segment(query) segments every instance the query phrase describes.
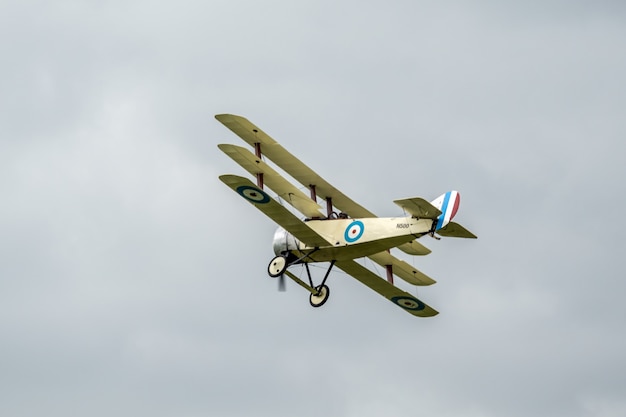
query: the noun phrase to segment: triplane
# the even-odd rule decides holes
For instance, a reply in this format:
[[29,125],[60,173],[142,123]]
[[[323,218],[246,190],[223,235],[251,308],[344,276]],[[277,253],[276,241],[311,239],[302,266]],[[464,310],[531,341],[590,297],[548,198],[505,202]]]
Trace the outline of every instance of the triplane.
[[[430,202],[418,197],[402,199],[393,201],[409,214],[405,217],[380,218],[352,200],[327,182],[260,129],[244,117],[221,113],[216,119],[254,148],[254,154],[246,148],[228,144],[219,144],[219,148],[256,178],[256,184],[244,177],[233,175],[221,175],[219,179],[273,220],[280,226],[274,235],[273,248],[276,256],[268,264],[268,275],[279,278],[279,285],[283,289],[285,275],[310,292],[310,305],[320,308],[328,299],[330,292],[326,281],[335,266],[415,316],[427,317],[439,314],[433,308],[393,284],[394,275],[413,285],[422,286],[434,284],[434,280],[407,263],[390,254],[390,249],[397,248],[410,255],[428,255],[431,251],[415,240],[427,235],[439,239],[436,235],[449,237],[476,238],[474,234],[452,220],[458,211],[461,195],[456,191],[449,191]],[[320,285],[314,285],[308,263],[329,262],[329,266]],[[263,155],[311,191],[309,196],[282,176],[262,159]],[[367,257],[386,269],[386,280],[354,260]],[[306,218],[301,219],[265,192],[265,185],[274,191],[281,200],[291,205]],[[308,284],[288,270],[295,265],[304,265],[308,278]],[[318,203],[318,199],[326,203],[326,213]]]

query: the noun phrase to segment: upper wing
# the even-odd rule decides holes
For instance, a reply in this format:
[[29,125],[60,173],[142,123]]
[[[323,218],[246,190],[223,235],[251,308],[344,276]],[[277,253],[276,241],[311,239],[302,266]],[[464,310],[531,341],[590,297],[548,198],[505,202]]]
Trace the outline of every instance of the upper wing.
[[410,294],[396,287],[353,260],[348,261],[338,261],[335,265],[362,283],[402,308],[409,313],[421,317],[430,317],[438,314],[438,312]]
[[376,217],[376,215],[354,201],[338,190],[307,166],[259,128],[244,117],[227,114],[221,114],[214,117],[254,148],[255,143],[261,143],[262,153],[291,176],[306,187],[315,186],[316,193],[324,198],[331,198],[334,206],[355,218],[362,217]]
[[247,200],[282,227],[306,245],[312,247],[328,246],[330,244],[324,238],[314,231],[286,208],[281,205],[246,178],[233,175],[223,175],[218,178],[223,182]]

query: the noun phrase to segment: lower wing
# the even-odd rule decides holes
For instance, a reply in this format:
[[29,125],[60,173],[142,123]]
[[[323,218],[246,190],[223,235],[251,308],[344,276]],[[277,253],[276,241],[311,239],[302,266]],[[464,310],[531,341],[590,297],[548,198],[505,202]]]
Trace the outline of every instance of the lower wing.
[[410,314],[421,317],[429,317],[437,315],[438,312],[415,297],[408,293],[400,289],[353,260],[347,261],[337,261],[335,265],[362,283],[405,310]]

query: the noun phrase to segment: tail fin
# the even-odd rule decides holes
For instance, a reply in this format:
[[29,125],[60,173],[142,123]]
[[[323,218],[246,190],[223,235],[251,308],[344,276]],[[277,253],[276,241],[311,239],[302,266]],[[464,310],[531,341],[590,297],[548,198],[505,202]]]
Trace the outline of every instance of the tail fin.
[[400,206],[406,211],[416,218],[429,219],[436,220],[434,231],[442,236],[468,238],[476,238],[476,236],[462,226],[451,221],[455,216],[458,210],[460,203],[460,194],[456,191],[449,191],[429,203],[421,198],[417,197],[393,201]]
[[438,218],[438,222],[434,231],[438,231],[444,227],[453,219],[457,212],[459,207],[460,201],[460,194],[456,191],[449,191],[437,198],[431,202],[432,205],[440,210],[442,213]]

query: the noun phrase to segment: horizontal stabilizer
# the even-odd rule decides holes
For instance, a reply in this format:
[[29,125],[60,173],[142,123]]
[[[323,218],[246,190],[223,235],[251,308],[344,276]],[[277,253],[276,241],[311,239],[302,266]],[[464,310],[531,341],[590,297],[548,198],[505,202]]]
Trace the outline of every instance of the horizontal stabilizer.
[[459,224],[454,222],[449,222],[446,226],[436,232],[441,236],[450,237],[467,238],[471,238],[475,239],[478,237],[472,233]]
[[410,198],[397,200],[393,201],[414,217],[420,219],[436,219],[443,213],[427,201],[419,197]]

